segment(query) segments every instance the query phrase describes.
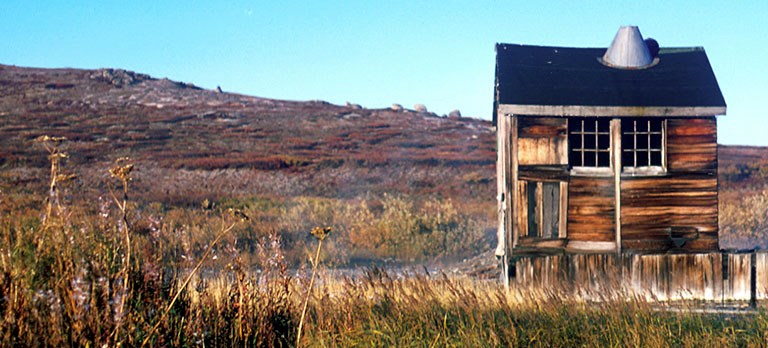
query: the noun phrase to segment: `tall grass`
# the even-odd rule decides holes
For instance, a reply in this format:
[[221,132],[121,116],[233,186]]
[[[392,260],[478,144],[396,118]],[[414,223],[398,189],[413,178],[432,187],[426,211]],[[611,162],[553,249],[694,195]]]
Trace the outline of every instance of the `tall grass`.
[[[294,249],[310,230],[308,223],[334,226],[334,235],[325,239],[324,254],[332,254],[344,249],[339,245],[354,246],[375,256],[428,257],[459,247],[454,243],[475,241],[472,219],[466,219],[452,201],[435,199],[417,203],[404,196],[386,196],[354,203],[318,198],[221,202],[184,210],[149,205],[141,208],[127,199],[127,181],[122,180],[123,199],[97,200],[88,206],[64,199],[66,180],[60,180],[47,196],[51,205],[39,200],[36,205],[24,196],[2,195],[0,222],[0,346],[112,347],[117,346],[189,347],[374,346],[633,346],[656,347],[681,346],[766,346],[768,314],[764,311],[754,314],[731,316],[672,311],[635,299],[614,299],[594,303],[566,296],[563,292],[515,288],[508,291],[494,282],[442,275],[395,275],[373,268],[352,277],[338,277],[323,269],[314,283],[302,266],[287,255],[286,245]],[[224,213],[230,208],[241,209],[237,217]],[[56,178],[63,163],[59,162],[52,178]],[[314,265],[320,264],[320,253],[315,253]]]
[[[0,256],[0,346],[137,346],[146,339],[150,346],[291,346],[295,342],[300,311],[308,285],[307,275],[302,271],[296,276],[286,267],[277,233],[260,241],[262,264],[273,266],[254,271],[236,252],[227,260],[225,269],[203,271],[191,278],[190,286],[184,286],[183,276],[190,273],[189,266],[159,264],[158,251],[145,247],[152,239],[138,234],[134,239],[136,267],[129,275],[130,294],[123,293],[121,270],[123,251],[120,230],[95,229],[74,218],[64,227],[57,227],[47,247],[38,251],[35,244],[42,226],[38,217],[11,219],[3,216]],[[311,289],[301,346],[515,346],[758,346],[764,344],[768,327],[768,313],[734,316],[665,311],[639,300],[617,300],[595,303],[561,297],[559,293],[516,289],[506,291],[496,283],[437,275],[396,276],[373,268],[360,277],[340,278],[322,272],[316,286]],[[124,310],[118,305],[122,296],[126,298]],[[153,324],[159,323],[157,331],[149,337]],[[167,318],[160,319],[167,308]]]
[[720,244],[721,248],[750,250],[751,249],[768,249],[768,189],[765,188],[753,194],[742,194],[740,199],[731,201],[721,201],[720,206]]

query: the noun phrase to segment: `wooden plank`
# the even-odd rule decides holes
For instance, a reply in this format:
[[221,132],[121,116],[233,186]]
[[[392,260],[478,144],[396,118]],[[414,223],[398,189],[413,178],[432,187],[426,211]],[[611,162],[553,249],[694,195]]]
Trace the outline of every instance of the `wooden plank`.
[[544,205],[543,182],[536,182],[536,188],[535,197],[536,201],[535,208],[536,215],[537,237],[543,238],[546,233],[546,226],[544,223]]
[[524,247],[547,248],[563,248],[566,244],[566,240],[562,239],[549,239],[527,238],[521,238],[519,241],[519,246]]
[[615,243],[612,241],[599,241],[589,240],[585,241],[573,240],[569,240],[566,246],[567,249],[575,251],[596,252],[600,252],[611,251],[615,250]]
[[[517,197],[518,167],[518,117],[514,115],[510,115],[508,121],[509,137],[506,141],[508,145],[507,149],[509,156],[509,165],[507,169],[509,172],[508,178],[510,179],[505,183],[507,186],[507,190],[512,193],[511,197]],[[512,223],[513,219],[509,219],[507,223],[507,227],[512,236],[509,250],[512,250],[517,243],[520,234],[517,232],[517,224]],[[513,199],[510,206],[510,211],[517,211],[517,200]]]
[[542,215],[541,224],[543,233],[542,237],[550,239],[559,237],[559,223],[560,183],[545,182],[541,183],[542,193]]
[[525,117],[521,116],[519,119],[519,136],[522,138],[528,138],[545,137],[550,138],[563,137],[567,137],[567,119],[559,117]]
[[497,215],[498,219],[497,232],[497,246],[495,252],[496,256],[507,256],[507,234],[511,231],[506,228],[507,222],[512,216],[508,214],[508,208],[510,198],[506,183],[509,179],[506,169],[506,160],[508,153],[507,148],[508,130],[506,126],[507,121],[506,116],[502,114],[498,114],[496,131],[497,139],[496,184],[497,182]]
[[612,119],[610,127],[611,131],[611,143],[612,147],[611,156],[611,166],[613,171],[614,185],[614,194],[615,210],[614,214],[615,224],[615,239],[617,251],[620,252],[622,244],[621,243],[622,234],[621,225],[621,190],[622,154],[621,140],[622,136],[621,129],[621,124],[619,119]]
[[565,155],[567,152],[565,138],[519,138],[518,141],[519,146],[518,155],[520,165],[563,165],[567,163],[567,158]]
[[523,180],[517,182],[517,195],[515,200],[517,203],[517,208],[515,216],[517,217],[516,222],[516,230],[520,237],[529,236],[529,206],[530,204],[528,198],[528,181],[521,181]]
[[672,173],[702,173],[715,174],[717,170],[717,135],[716,120],[713,116],[709,118],[679,119],[675,118],[667,120],[666,150],[668,171]]
[[569,174],[567,165],[520,165],[518,169],[518,175],[520,180],[549,181],[555,181],[559,182],[568,180]]
[[568,182],[562,181],[560,184],[560,188],[559,225],[558,230],[559,238],[567,238],[568,204]]

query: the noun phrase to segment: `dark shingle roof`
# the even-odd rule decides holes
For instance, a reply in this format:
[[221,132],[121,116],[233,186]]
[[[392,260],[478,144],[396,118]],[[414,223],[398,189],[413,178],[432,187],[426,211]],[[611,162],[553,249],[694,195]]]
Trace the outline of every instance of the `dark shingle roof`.
[[639,70],[623,70],[605,66],[599,60],[605,52],[605,48],[574,48],[533,46],[510,44],[497,44],[496,78],[497,84],[496,104],[527,105],[561,105],[635,107],[725,107],[725,102],[703,47],[660,49],[658,63],[648,68]]

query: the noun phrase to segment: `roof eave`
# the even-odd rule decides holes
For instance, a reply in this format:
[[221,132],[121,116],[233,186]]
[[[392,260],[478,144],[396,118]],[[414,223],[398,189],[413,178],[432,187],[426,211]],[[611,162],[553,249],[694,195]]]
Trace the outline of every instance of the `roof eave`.
[[593,116],[600,117],[698,117],[724,115],[726,114],[726,106],[699,106],[681,107],[659,106],[596,106],[574,105],[531,105],[509,104],[499,104],[497,113],[503,115],[524,115],[557,116],[566,117],[570,116],[581,117]]

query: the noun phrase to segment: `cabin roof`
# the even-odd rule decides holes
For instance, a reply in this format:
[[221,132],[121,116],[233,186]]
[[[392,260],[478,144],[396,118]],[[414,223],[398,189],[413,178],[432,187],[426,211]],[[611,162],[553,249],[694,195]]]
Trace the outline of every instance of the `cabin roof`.
[[496,79],[496,104],[502,112],[521,114],[544,114],[558,116],[697,116],[725,114],[725,102],[705,52],[702,47],[660,48],[657,61],[649,67],[641,69],[619,69],[610,67],[600,62],[606,48],[581,48],[537,46],[513,44],[497,44]]

